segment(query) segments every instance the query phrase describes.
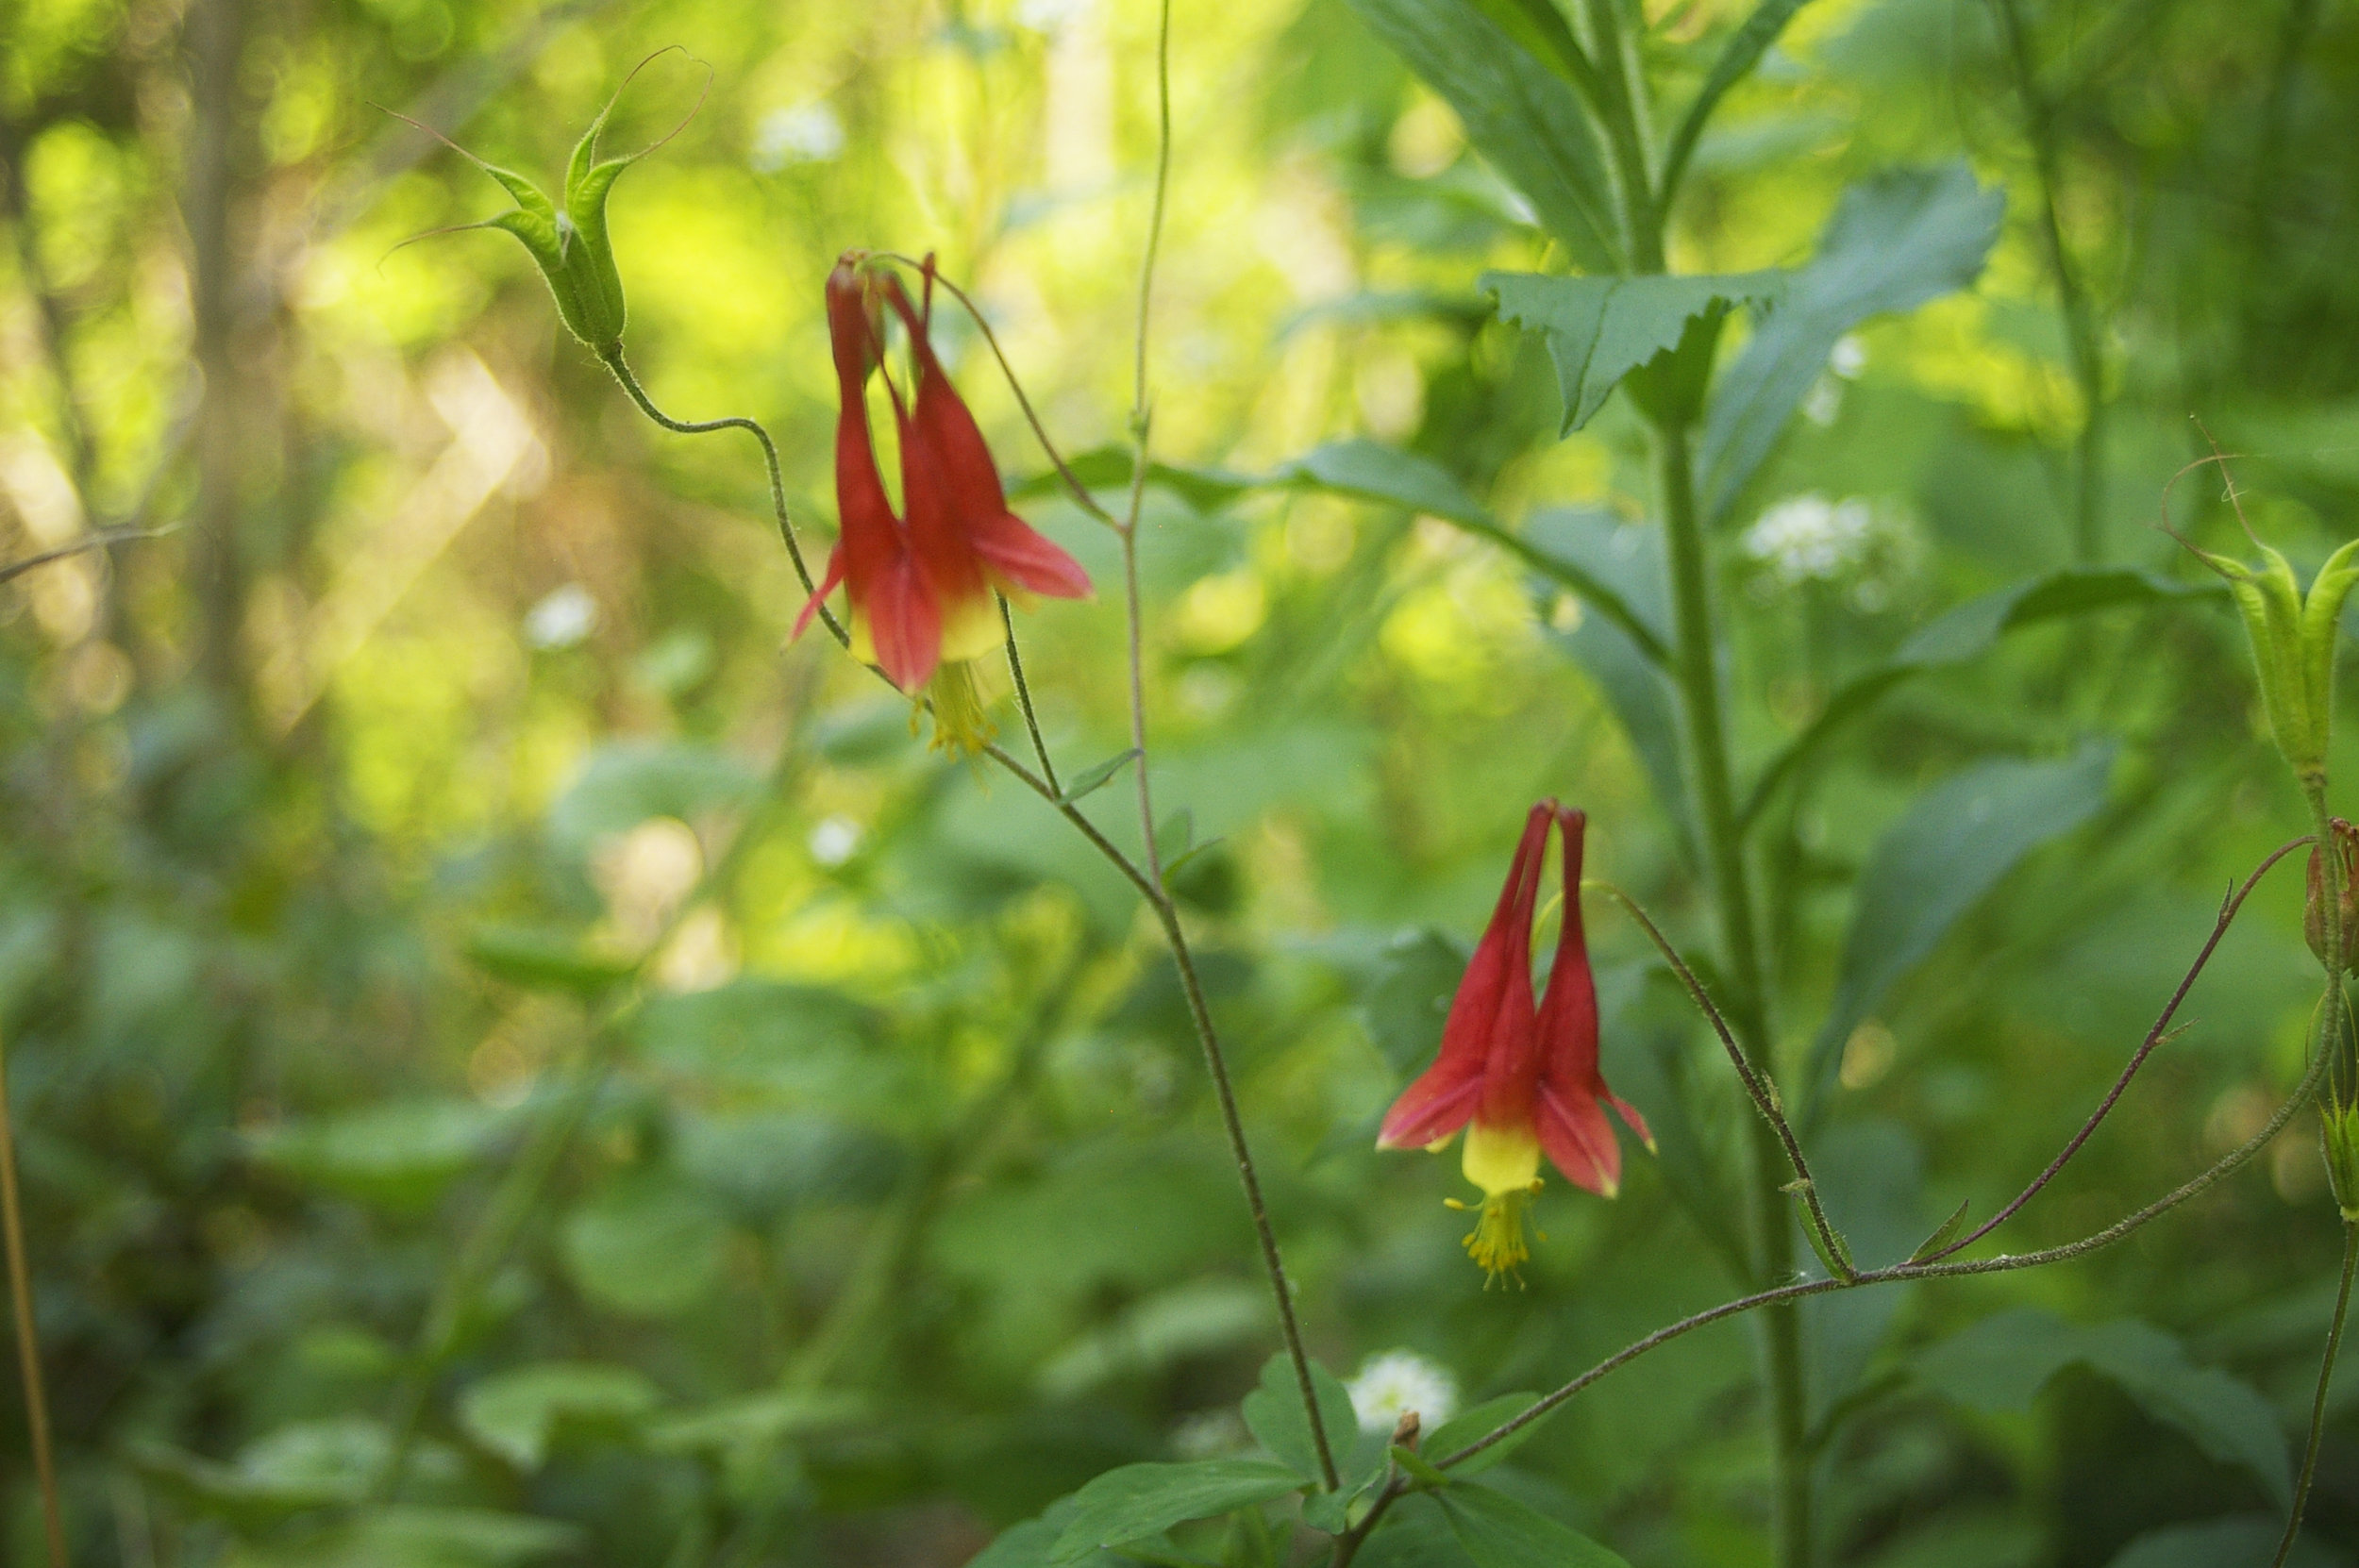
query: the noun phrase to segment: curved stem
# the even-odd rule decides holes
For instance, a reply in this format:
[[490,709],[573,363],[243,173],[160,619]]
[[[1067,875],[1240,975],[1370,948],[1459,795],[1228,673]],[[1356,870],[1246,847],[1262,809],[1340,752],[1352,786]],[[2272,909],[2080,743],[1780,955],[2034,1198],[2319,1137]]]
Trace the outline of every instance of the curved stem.
[[35,1466],[50,1568],[68,1568],[69,1560],[64,1536],[45,1387],[31,1293],[12,1131],[12,1117],[7,1094],[5,1056],[0,1056],[0,1224],[4,1224],[8,1283],[25,1405],[28,1435]]
[[1848,1250],[1829,1221],[1799,1140],[1784,1113],[1774,1086],[1748,1057],[1700,981],[1652,919],[1621,888],[1601,879],[1583,879],[1582,888],[1594,888],[1615,899],[1650,938],[1716,1033],[1756,1109],[1777,1134],[1791,1166],[1809,1218],[1827,1259],[1847,1276],[1857,1273],[1849,1264]]
[[2343,1220],[2344,1246],[2339,1287],[2317,1385],[2303,1460],[2286,1526],[2270,1568],[2283,1568],[2298,1538],[2319,1454],[2332,1377],[2351,1302],[2355,1269],[2359,1269],[2359,1223],[2348,1216]]
[[1595,1382],[1658,1346],[1715,1322],[1758,1309],[1785,1307],[1812,1295],[1883,1284],[2016,1271],[2080,1258],[2111,1244],[2198,1195],[2255,1157],[2309,1101],[2325,1071],[2325,1057],[2321,1054],[2291,1094],[2250,1139],[2179,1188],[2089,1237],[2033,1252],[1957,1262],[1904,1263],[1858,1272],[1852,1278],[1800,1281],[1760,1291],[1691,1315],[1647,1335],[1551,1392],[1526,1410],[1457,1452],[1433,1461],[1447,1470],[1548,1414]]
[[2250,892],[2274,866],[2292,851],[2316,841],[2306,836],[2284,844],[2268,856],[2224,902],[2213,930],[2156,1021],[2106,1095],[2078,1131],[2048,1165],[2017,1196],[1975,1230],[1929,1254],[1922,1261],[1936,1261],[1960,1252],[1994,1230],[2019,1210],[2049,1184],[2089,1139],[2120,1098],[2151,1052],[2167,1037],[2173,1017]]
[[[699,434],[735,428],[750,433],[760,444],[765,463],[774,512],[779,534],[806,594],[815,592],[815,582],[804,558],[786,503],[780,465],[775,442],[764,426],[750,418],[731,416],[704,421],[681,421],[669,416],[655,406],[627,365],[619,343],[599,357],[644,414],[667,430],[683,434]],[[818,608],[818,615],[839,644],[849,648],[849,633],[824,602]]]
[[995,594],[1005,635],[1005,646],[1018,704],[1045,779],[1052,792],[1059,795],[1062,792],[1038,722],[1022,661],[1010,606],[1005,594]]
[[882,259],[927,274],[932,281],[958,301],[978,328],[995,359],[1039,445],[1079,505],[1088,514],[1109,526],[1120,527],[1115,518],[1101,506],[1074,472],[1049,436],[987,319],[967,292],[920,260],[896,252],[878,252]]

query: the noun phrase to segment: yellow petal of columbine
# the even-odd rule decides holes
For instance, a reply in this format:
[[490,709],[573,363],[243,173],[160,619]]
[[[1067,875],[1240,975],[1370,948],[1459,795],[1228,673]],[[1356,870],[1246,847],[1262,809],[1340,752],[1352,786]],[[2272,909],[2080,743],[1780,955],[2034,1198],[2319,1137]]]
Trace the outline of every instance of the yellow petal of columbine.
[[1504,1275],[1514,1275],[1530,1255],[1524,1214],[1531,1195],[1539,1191],[1540,1144],[1531,1127],[1495,1127],[1477,1121],[1468,1126],[1462,1168],[1467,1179],[1486,1193],[1474,1227],[1463,1243],[1471,1259],[1486,1271],[1486,1288]]
[[1468,1126],[1462,1167],[1466,1178],[1492,1198],[1508,1193],[1528,1191],[1538,1177],[1542,1148],[1531,1127],[1493,1127],[1478,1120]]
[[1001,645],[1006,633],[992,595],[985,593],[970,598],[962,605],[946,607],[942,637],[942,659],[945,664],[979,658]]

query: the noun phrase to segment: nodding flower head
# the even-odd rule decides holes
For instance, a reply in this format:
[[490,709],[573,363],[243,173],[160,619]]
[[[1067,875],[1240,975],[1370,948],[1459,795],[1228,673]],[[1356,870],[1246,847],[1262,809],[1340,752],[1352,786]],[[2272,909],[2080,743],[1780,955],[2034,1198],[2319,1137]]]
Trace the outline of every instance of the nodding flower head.
[[[1653,1146],[1642,1117],[1606,1087],[1598,1066],[1598,1014],[1578,901],[1585,817],[1550,800],[1532,807],[1495,911],[1453,999],[1437,1060],[1401,1094],[1382,1122],[1378,1146],[1442,1148],[1463,1127],[1466,1133],[1461,1169],[1484,1194],[1465,1248],[1492,1279],[1513,1273],[1529,1256],[1524,1212],[1539,1190],[1542,1155],[1574,1184],[1610,1198],[1618,1189],[1621,1151],[1602,1108],[1610,1104],[1635,1134]],[[1532,923],[1550,826],[1563,828],[1564,922],[1544,1000],[1534,1003],[1531,963]]]
[[[844,530],[824,580],[804,609],[797,633],[828,592],[843,582],[851,607],[855,653],[874,659],[904,692],[926,688],[935,709],[937,745],[970,752],[987,742],[991,733],[969,663],[998,646],[1002,635],[995,593],[1028,606],[1032,595],[1079,598],[1091,591],[1088,576],[1071,556],[1013,515],[982,434],[936,357],[929,339],[933,264],[926,263],[924,307],[913,305],[898,279],[859,251],[841,259],[828,283],[828,309],[841,396],[837,447],[838,497]],[[894,515],[878,473],[866,414],[866,377],[883,363],[881,320],[887,309],[903,324],[910,353],[907,394],[886,375],[899,442],[904,516]]]

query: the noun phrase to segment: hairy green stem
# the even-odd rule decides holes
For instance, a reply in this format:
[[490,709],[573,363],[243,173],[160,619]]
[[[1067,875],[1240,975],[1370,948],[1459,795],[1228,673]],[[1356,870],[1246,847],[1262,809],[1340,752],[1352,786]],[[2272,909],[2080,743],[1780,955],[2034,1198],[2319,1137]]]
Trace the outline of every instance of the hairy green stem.
[[[1667,551],[1675,627],[1673,676],[1680,691],[1691,792],[1715,910],[1723,969],[1730,990],[1730,1011],[1743,1057],[1772,1096],[1776,1095],[1760,953],[1721,709],[1709,562],[1694,491],[1693,465],[1685,425],[1668,422],[1654,427],[1657,482]],[[1780,1568],[1808,1568],[1812,1548],[1812,1484],[1799,1313],[1794,1300],[1770,1302],[1762,1331],[1775,1488],[1775,1560]],[[1795,1264],[1790,1216],[1783,1190],[1788,1159],[1771,1121],[1748,1122],[1749,1164],[1748,1203],[1756,1283],[1771,1287],[1792,1276]]]
[[2347,1216],[2343,1221],[2344,1243],[2339,1287],[2317,1383],[2303,1460],[2285,1530],[2273,1559],[2271,1568],[2283,1568],[2297,1541],[2320,1451],[2332,1377],[2351,1302],[2355,1267],[2359,1267],[2359,1223]]

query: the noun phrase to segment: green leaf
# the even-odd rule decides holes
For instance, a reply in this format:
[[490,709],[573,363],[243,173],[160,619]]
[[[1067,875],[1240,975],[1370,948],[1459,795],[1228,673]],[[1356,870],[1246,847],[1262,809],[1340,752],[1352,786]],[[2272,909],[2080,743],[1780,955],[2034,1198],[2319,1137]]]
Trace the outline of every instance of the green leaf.
[[2242,1468],[2257,1479],[2282,1508],[2291,1502],[2292,1479],[2285,1438],[2271,1405],[2249,1384],[2223,1372],[2192,1364],[2179,1341],[2150,1325],[2132,1318],[2089,1326],[2070,1324],[2038,1309],[2018,1309],[1988,1318],[1926,1352],[1917,1359],[1917,1376],[1930,1389],[1959,1404],[1981,1410],[2027,1410],[2039,1391],[2065,1367],[2079,1364],[2115,1383],[2154,1419],[2180,1430],[2214,1460]]
[[377,1505],[350,1516],[240,1543],[224,1561],[235,1568],[508,1568],[561,1554],[577,1554],[584,1543],[580,1527],[545,1519],[479,1508],[406,1505]]
[[1661,666],[1648,659],[1622,626],[1603,617],[1585,618],[1570,632],[1548,631],[1548,637],[1588,675],[1622,726],[1647,779],[1674,831],[1677,845],[1691,865],[1697,864],[1696,844],[1676,690]]
[[568,1216],[561,1232],[561,1252],[571,1278],[586,1296],[614,1311],[637,1317],[658,1317],[680,1311],[702,1301],[720,1278],[726,1259],[728,1226],[718,1209],[696,1190],[675,1180],[649,1175],[628,1176],[613,1183]]
[[396,1102],[272,1127],[246,1134],[247,1148],[257,1159],[302,1180],[401,1212],[413,1212],[432,1205],[451,1180],[488,1155],[512,1120],[510,1115],[465,1099]]
[[660,1451],[680,1453],[749,1451],[765,1455],[782,1442],[816,1432],[876,1421],[876,1410],[863,1395],[841,1391],[812,1390],[776,1390],[720,1402],[651,1424],[647,1431],[647,1445]]
[[1112,1548],[1159,1533],[1179,1523],[1221,1514],[1300,1489],[1302,1480],[1288,1465],[1255,1460],[1214,1460],[1190,1463],[1149,1463],[1126,1466],[1097,1476],[1074,1495],[1074,1512],[1050,1555],[1051,1564],[1078,1562],[1098,1548]]
[[632,1428],[661,1405],[661,1393],[648,1378],[631,1368],[588,1362],[540,1362],[506,1370],[469,1386],[458,1403],[459,1425],[478,1442],[526,1472],[540,1468],[560,1426],[576,1425],[611,1429]]
[[1358,1009],[1365,1029],[1397,1077],[1403,1082],[1435,1059],[1449,1007],[1468,963],[1468,950],[1446,934],[1428,927],[1400,933],[1385,948]]
[[1457,113],[1472,144],[1529,200],[1542,225],[1564,243],[1573,262],[1587,272],[1623,272],[1628,251],[1618,225],[1599,137],[1580,101],[1567,85],[1468,0],[1349,0],[1352,8]]
[[1629,1568],[1623,1558],[1574,1530],[1497,1492],[1480,1485],[1453,1488],[1437,1498],[1461,1546],[1480,1568]]
[[577,931],[501,924],[477,926],[468,937],[464,951],[471,961],[494,978],[527,989],[592,996],[630,976],[635,967],[630,961],[602,954]]
[[600,838],[626,832],[651,818],[666,816],[691,821],[706,812],[747,805],[761,790],[764,777],[758,767],[716,747],[675,742],[624,742],[598,747],[548,812],[546,830],[554,844],[570,854],[586,855]]
[[1660,185],[1665,194],[1675,192],[1704,129],[1725,93],[1750,74],[1794,15],[1808,0],[1762,0],[1743,25],[1728,39],[1707,79],[1685,113],[1671,142]]
[[[2284,1527],[2283,1520],[2271,1516],[2253,1514],[2172,1526],[2139,1535],[2112,1559],[2107,1568],[2270,1568]],[[2348,1560],[2306,1536],[2298,1540],[2284,1568],[2347,1568]]]
[[1813,1120],[1829,1091],[1849,1035],[1899,980],[1930,955],[1947,931],[2032,850],[2080,826],[2102,806],[2115,753],[2110,745],[2098,742],[2069,759],[2049,761],[1995,760],[1973,765],[1932,787],[1877,841],[1859,877],[1832,1008],[1816,1037],[1805,1083],[1804,1121]]
[[1461,1546],[1439,1505],[1428,1494],[1412,1491],[1399,1498],[1380,1522],[1353,1561],[1356,1568],[1473,1568],[1472,1560]]
[[1132,747],[1113,758],[1096,765],[1070,780],[1064,792],[1059,797],[1060,803],[1069,805],[1088,796],[1110,782],[1126,767],[1141,755],[1139,748]]
[[2184,584],[2151,572],[2130,568],[2075,567],[2058,570],[1987,592],[1952,609],[1911,636],[1888,659],[1853,677],[1832,694],[1818,714],[1764,767],[1748,793],[1740,820],[1749,828],[1774,794],[1846,725],[1867,710],[1891,688],[1915,675],[1974,661],[2009,632],[2050,621],[2128,605],[2147,605],[2178,599],[2224,597],[2224,591],[2211,583]]
[[1390,1458],[1401,1470],[1418,1481],[1434,1488],[1447,1488],[1451,1482],[1450,1476],[1413,1449],[1401,1444],[1390,1444],[1387,1450]]
[[[1316,1449],[1289,1356],[1282,1351],[1270,1357],[1261,1374],[1260,1387],[1246,1396],[1242,1410],[1248,1428],[1271,1454],[1293,1468],[1299,1476],[1323,1485]],[[1355,1410],[1346,1385],[1316,1361],[1310,1363],[1313,1382],[1331,1454],[1341,1468],[1347,1460],[1359,1430]]]
[[[1538,1403],[1537,1393],[1515,1393],[1495,1397],[1462,1411],[1425,1433],[1421,1443],[1422,1452],[1438,1463]],[[1459,1478],[1477,1474],[1503,1460],[1536,1434],[1545,1421],[1535,1421],[1451,1468],[1449,1474]]]
[[1964,1231],[1971,1205],[1971,1199],[1961,1201],[1956,1209],[1936,1230],[1914,1250],[1908,1260],[1912,1263],[1924,1262],[1946,1247]]
[[1905,310],[1973,283],[1999,231],[2005,201],[2000,190],[1981,188],[1966,165],[1888,172],[1847,190],[1822,236],[1816,256],[1796,275],[1778,309],[1765,317],[1742,353],[1725,372],[1710,402],[1699,457],[1699,483],[1707,520],[1723,519],[1766,458],[1842,335],[1871,316]]
[[1166,817],[1155,831],[1155,846],[1159,856],[1167,865],[1174,864],[1188,855],[1195,846],[1195,821],[1193,809],[1182,807]]
[[1543,337],[1555,366],[1564,401],[1564,430],[1566,434],[1587,424],[1611,392],[1631,372],[1670,357],[1680,346],[1690,321],[1741,303],[1771,305],[1784,294],[1791,275],[1778,270],[1726,276],[1561,276],[1488,272],[1478,286],[1497,297],[1501,318]]

